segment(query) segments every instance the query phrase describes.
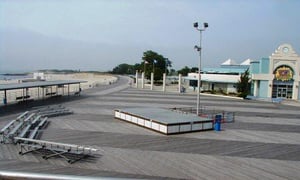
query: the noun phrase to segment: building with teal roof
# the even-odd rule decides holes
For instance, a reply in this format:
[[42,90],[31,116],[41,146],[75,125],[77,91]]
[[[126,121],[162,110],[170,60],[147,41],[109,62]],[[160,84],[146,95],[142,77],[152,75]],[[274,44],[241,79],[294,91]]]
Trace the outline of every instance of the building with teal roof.
[[[239,64],[230,58],[216,68],[203,68],[201,72],[201,91],[221,91],[227,93],[237,93],[236,85],[240,79],[240,77],[248,68],[250,72],[251,84],[251,90],[250,95],[256,98],[271,99],[275,98],[286,99],[300,100],[300,92],[299,88],[300,84],[300,58],[293,48],[290,44],[281,44],[269,58],[262,58],[259,60],[252,60],[248,59]],[[185,79],[188,80],[189,88],[197,89],[198,73],[189,73]]]
[[250,66],[251,84],[251,95],[258,98],[277,98],[299,100],[300,98],[300,92],[299,88],[300,78],[300,57],[296,53],[293,48],[290,44],[281,44],[269,58],[263,58],[259,60],[255,61],[251,61]]
[[[240,75],[244,73],[250,66],[250,59],[248,59],[244,61],[240,64],[236,63],[233,59],[228,59],[219,66],[221,67],[211,68],[203,68],[201,72],[201,81],[200,88],[201,86],[201,91],[219,91],[225,93],[237,93],[236,85],[240,79]],[[189,73],[187,77],[184,79],[188,81],[189,88],[192,89],[196,90],[198,81],[197,76],[198,78],[198,73]]]

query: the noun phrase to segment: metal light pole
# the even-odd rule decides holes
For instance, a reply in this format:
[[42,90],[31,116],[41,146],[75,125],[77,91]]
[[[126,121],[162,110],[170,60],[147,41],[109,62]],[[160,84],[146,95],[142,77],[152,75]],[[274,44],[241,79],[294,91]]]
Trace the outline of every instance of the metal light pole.
[[202,48],[201,44],[202,38],[202,31],[203,31],[208,27],[208,23],[203,23],[203,27],[205,28],[198,28],[198,22],[195,22],[194,24],[194,28],[196,28],[200,33],[200,46],[195,45],[197,46],[193,47],[199,52],[199,56],[198,71],[198,78],[197,89],[198,87],[197,92],[197,107],[196,111],[197,115],[199,115],[200,103],[200,92],[201,92],[200,88],[201,80],[201,52]]
[[144,59],[144,74],[146,70],[146,61]]
[[165,61],[165,73],[167,76],[167,72],[168,62],[168,58],[166,58]]
[[152,71],[154,75],[155,71],[155,65],[157,61],[155,60],[153,60],[153,71]]

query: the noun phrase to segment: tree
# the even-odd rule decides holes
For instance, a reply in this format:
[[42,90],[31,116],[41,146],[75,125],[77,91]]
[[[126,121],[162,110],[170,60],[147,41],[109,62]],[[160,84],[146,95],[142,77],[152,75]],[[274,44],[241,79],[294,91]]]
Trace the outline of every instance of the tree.
[[121,64],[115,67],[112,71],[113,74],[134,74],[136,70],[139,70],[137,69],[141,66],[139,64],[131,65],[124,63],[122,64]]
[[191,69],[188,67],[186,66],[180,70],[178,70],[178,74],[182,74],[182,76],[187,76],[190,71],[191,73]]
[[166,73],[167,71],[166,75],[170,74],[169,73],[168,67],[169,68],[170,67],[171,69],[172,65],[172,61],[171,61],[167,58],[165,59]]
[[[154,72],[154,80],[161,80],[162,78],[163,73],[166,71],[167,66],[167,58],[151,50],[147,50],[149,51],[144,52],[142,57],[143,61],[141,64],[142,68],[143,66],[145,70],[145,77],[149,80],[151,76],[151,72],[155,71]],[[171,61],[168,62],[169,64],[169,68],[171,65]]]
[[137,63],[133,65],[133,73],[131,74],[135,74],[136,70],[137,71],[141,72],[142,70],[142,64]]
[[241,73],[240,79],[237,84],[237,92],[240,94],[237,96],[241,97],[246,98],[247,94],[248,95],[250,91],[250,79],[251,81],[249,74],[249,69],[247,69],[242,75]]
[[169,75],[170,75],[172,76],[177,75],[177,73],[175,69],[170,69]]
[[190,72],[197,73],[198,71],[198,67],[192,67],[190,71]]

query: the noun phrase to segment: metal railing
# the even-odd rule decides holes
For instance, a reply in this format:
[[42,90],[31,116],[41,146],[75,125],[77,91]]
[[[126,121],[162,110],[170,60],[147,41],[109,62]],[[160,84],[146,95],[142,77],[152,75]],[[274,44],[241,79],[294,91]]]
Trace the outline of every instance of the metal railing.
[[[234,112],[230,112],[222,110],[215,109],[207,107],[201,106],[198,111],[199,112],[198,116],[203,117],[205,117],[211,119],[215,119],[216,115],[221,115],[222,117],[222,123],[231,123],[235,121],[235,114]],[[184,113],[190,113],[195,114],[197,113],[197,109],[194,107],[184,107],[178,108],[174,107],[176,108],[172,108],[172,110],[177,111]]]

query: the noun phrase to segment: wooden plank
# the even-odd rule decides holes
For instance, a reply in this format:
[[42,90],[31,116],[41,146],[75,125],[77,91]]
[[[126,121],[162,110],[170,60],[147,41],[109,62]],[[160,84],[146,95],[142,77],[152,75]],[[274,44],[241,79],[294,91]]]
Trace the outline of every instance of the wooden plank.
[[[105,175],[105,171],[110,177],[156,177],[152,179],[299,179],[300,175],[299,144],[300,134],[293,125],[298,126],[299,122],[295,117],[299,116],[299,108],[270,103],[228,99],[220,97],[205,96],[201,93],[201,104],[217,108],[234,109],[245,116],[236,116],[233,126],[226,128],[226,123],[222,132],[209,131],[171,136],[167,136],[150,131],[125,122],[113,119],[113,109],[125,107],[146,107],[153,106],[162,107],[195,106],[195,94],[178,95],[174,93],[149,91],[145,90],[129,89],[100,97],[98,88],[90,90],[91,94],[78,101],[72,101],[65,104],[77,113],[70,116],[51,118],[51,125],[43,133],[43,140],[53,141],[72,144],[84,143],[95,148],[101,148],[101,158],[94,161],[83,161],[71,166],[59,159],[50,159],[46,161],[38,156],[31,155],[25,156],[19,156],[15,147],[6,145],[0,146],[0,168],[30,172],[43,172],[60,174],[72,174]],[[262,122],[270,125],[257,125]],[[248,124],[237,124],[242,121]],[[280,130],[280,125],[290,125],[284,126]]]

